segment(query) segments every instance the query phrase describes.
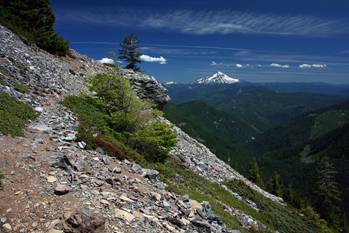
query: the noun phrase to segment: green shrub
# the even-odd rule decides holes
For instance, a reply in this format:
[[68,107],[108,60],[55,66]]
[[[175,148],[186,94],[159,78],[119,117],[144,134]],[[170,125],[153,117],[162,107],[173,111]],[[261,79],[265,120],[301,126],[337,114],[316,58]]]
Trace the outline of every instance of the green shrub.
[[54,32],[54,28],[55,16],[53,10],[51,9],[49,0],[2,0],[0,3],[0,23],[7,27],[13,31],[28,42],[35,44],[39,47],[53,54],[64,55],[68,52],[69,46],[67,41]]
[[16,100],[12,97],[5,93],[0,93],[0,131],[4,134],[9,134],[14,136],[23,135],[23,130],[28,121],[35,118],[37,115],[35,111],[27,104],[20,102]]
[[148,121],[154,117],[158,113],[152,109],[150,104],[144,101],[140,100],[132,90],[131,86],[127,78],[118,77],[115,73],[105,73],[103,74],[98,74],[89,80],[90,89],[95,92],[100,102],[104,107],[108,115],[109,120],[115,130],[119,131],[134,132],[144,127]]
[[174,146],[175,146],[177,142],[176,137],[173,133],[170,125],[163,123],[154,123],[148,125],[143,129],[135,133],[131,139],[134,145],[138,152],[144,155],[148,161],[157,162],[164,162],[169,155],[169,153]]
[[28,86],[22,83],[17,80],[15,80],[13,84],[13,85],[15,89],[16,90],[22,93],[29,93],[29,89]]
[[99,146],[103,147],[111,154],[118,157],[125,158],[127,155],[126,151],[130,148],[135,149],[147,160],[153,162],[162,162],[168,157],[169,151],[176,145],[176,138],[172,131],[170,126],[166,124],[154,122],[154,117],[159,115],[159,111],[152,109],[150,104],[139,99],[132,90],[130,85],[128,79],[119,77],[112,73],[97,75],[89,80],[90,89],[96,93],[96,97],[82,96],[71,96],[65,98],[64,103],[69,108],[78,115],[80,124],[79,131],[79,137],[94,147]]

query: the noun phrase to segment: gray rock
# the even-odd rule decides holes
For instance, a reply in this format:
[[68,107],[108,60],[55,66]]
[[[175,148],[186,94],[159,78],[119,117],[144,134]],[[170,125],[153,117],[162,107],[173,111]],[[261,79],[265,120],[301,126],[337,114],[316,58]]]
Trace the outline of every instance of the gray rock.
[[69,186],[62,184],[60,184],[58,183],[55,188],[54,191],[55,194],[58,195],[63,195],[69,193],[71,189],[70,188]]
[[159,178],[159,172],[155,170],[151,169],[143,169],[143,177],[147,178],[152,181],[154,182],[155,181]]
[[2,227],[5,231],[6,232],[11,232],[12,230],[12,226],[8,223],[6,223],[2,225]]
[[165,200],[163,200],[163,207],[168,210],[172,208],[172,207],[171,203]]
[[142,172],[142,168],[139,164],[135,163],[133,163],[132,167],[132,171],[138,174],[141,174]]
[[190,198],[189,200],[189,195],[186,194],[182,196],[182,201],[185,202],[189,202]]
[[86,147],[86,143],[84,141],[80,141],[79,143],[78,141],[78,146],[82,149],[84,149]]
[[170,99],[170,97],[166,94],[167,90],[164,86],[159,83],[154,77],[139,72],[135,72],[131,70],[125,69],[121,69],[119,72],[120,75],[125,77],[129,79],[133,89],[136,93],[141,99],[148,99],[152,100],[153,103],[158,105],[161,109]]
[[108,156],[103,156],[102,159],[102,163],[103,161],[104,165],[109,165],[110,164],[110,160]]
[[101,214],[97,212],[88,209],[82,208],[80,208],[71,213],[65,221],[65,232],[104,232],[105,226],[105,217]]
[[74,141],[77,139],[76,134],[70,133],[69,134],[65,135],[67,136],[61,137],[61,140],[69,142]]
[[120,167],[114,167],[112,170],[113,173],[120,174],[122,171]]
[[30,128],[43,132],[51,132],[52,130],[52,128],[46,125],[37,123],[38,124],[31,125]]

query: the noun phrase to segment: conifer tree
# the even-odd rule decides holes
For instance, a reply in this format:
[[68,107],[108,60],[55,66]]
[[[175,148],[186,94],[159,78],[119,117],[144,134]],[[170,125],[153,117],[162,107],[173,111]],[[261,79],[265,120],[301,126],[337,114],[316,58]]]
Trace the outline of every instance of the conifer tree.
[[126,61],[128,63],[126,67],[127,69],[131,69],[135,71],[139,71],[140,69],[137,64],[141,62],[140,57],[144,53],[139,52],[139,41],[137,36],[133,34],[130,34],[125,37],[120,45],[119,55],[119,59]]
[[61,37],[56,33],[54,31],[55,16],[50,4],[50,0],[0,0],[0,23],[13,31],[28,42],[36,44],[39,47],[53,54],[62,55],[66,55],[68,52],[69,46],[68,42]]
[[280,176],[275,170],[273,177],[271,179],[271,192],[276,195],[278,196],[282,196],[282,187],[280,181]]
[[283,198],[290,204],[295,207],[300,209],[301,207],[302,209],[303,205],[302,201],[296,191],[294,190],[292,185],[290,183],[285,190],[283,194]]
[[321,215],[334,225],[337,219],[336,215],[338,212],[338,205],[341,199],[340,195],[341,196],[335,176],[337,172],[335,168],[327,156],[318,161],[316,172],[317,174],[317,179],[316,183],[317,187],[317,193],[318,199],[317,208]]
[[250,164],[249,167],[248,174],[249,172],[248,177],[249,179],[260,187],[263,187],[264,185],[264,183],[260,173],[260,169],[257,160],[254,158]]

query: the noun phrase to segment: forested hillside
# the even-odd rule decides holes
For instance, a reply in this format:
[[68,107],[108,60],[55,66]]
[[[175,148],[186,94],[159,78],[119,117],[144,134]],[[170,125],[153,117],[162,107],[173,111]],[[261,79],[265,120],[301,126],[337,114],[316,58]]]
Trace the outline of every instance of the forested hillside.
[[[334,224],[348,216],[349,184],[347,179],[349,172],[349,102],[329,107],[324,109],[306,114],[293,120],[288,123],[272,129],[266,132],[250,144],[251,153],[258,159],[263,172],[265,176],[271,176],[273,169],[277,171],[283,179],[284,184],[292,185],[298,192],[304,195],[304,199],[312,204],[324,215],[330,218]],[[330,186],[325,186],[326,190],[330,192],[331,197],[337,188],[340,194],[337,201],[333,200],[327,201],[322,200],[318,192],[320,184],[318,180],[321,176],[323,172],[329,173],[331,178],[325,182]],[[332,208],[338,204],[340,204],[341,211]],[[327,170],[322,171],[324,163],[328,165]],[[335,217],[327,216],[332,210]],[[329,184],[335,182],[333,187]]]
[[264,87],[257,86],[241,83],[243,84],[225,85],[171,85],[167,87],[170,95],[174,103],[182,103],[197,100],[203,101],[209,105],[217,109],[227,113],[245,121],[252,126],[258,131],[263,131],[286,121],[292,118],[314,110],[344,101],[345,97],[332,96],[320,94],[308,93],[295,93],[277,92]]
[[[205,143],[229,164],[272,192],[276,192],[296,207],[300,208],[309,204],[313,206],[337,228],[345,227],[345,220],[348,215],[348,183],[347,179],[349,168],[349,102],[336,104],[303,114],[297,116],[297,112],[293,112],[296,117],[285,117],[283,123],[276,124],[281,118],[274,118],[272,114],[265,118],[277,126],[266,128],[264,132],[253,127],[257,116],[248,111],[250,106],[254,113],[259,112],[263,115],[267,112],[262,103],[261,99],[266,100],[265,93],[269,94],[270,99],[267,103],[274,103],[269,105],[271,113],[274,106],[277,111],[287,112],[292,108],[281,108],[294,101],[303,99],[301,110],[313,109],[322,104],[326,107],[330,101],[338,100],[342,98],[320,95],[313,95],[301,93],[275,93],[271,95],[265,90],[261,93],[251,92],[247,95],[236,98],[237,94],[230,93],[232,100],[228,101],[222,95],[218,98],[216,94],[225,92],[225,97],[227,91],[217,90],[205,96],[196,97],[195,90],[189,96],[203,99],[199,101],[191,101],[179,104],[170,103],[164,109],[168,118],[181,127],[191,135]],[[221,110],[221,106],[229,106],[232,102],[236,107],[228,113]],[[318,194],[322,186],[324,196]],[[244,99],[244,105],[236,104]],[[255,117],[244,118],[250,114]],[[256,104],[249,106],[247,102]],[[321,186],[324,182],[329,185]],[[336,209],[337,203],[341,208]],[[276,184],[281,186],[276,189]],[[251,162],[256,158],[255,163]]]

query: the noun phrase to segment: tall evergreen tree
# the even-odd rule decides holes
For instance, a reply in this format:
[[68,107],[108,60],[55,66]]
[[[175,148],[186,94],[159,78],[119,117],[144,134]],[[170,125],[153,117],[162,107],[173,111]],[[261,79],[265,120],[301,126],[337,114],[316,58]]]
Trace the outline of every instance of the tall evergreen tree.
[[280,180],[280,176],[275,170],[274,174],[271,179],[271,192],[274,194],[278,196],[282,196],[282,188]]
[[323,217],[333,224],[337,223],[338,217],[337,219],[338,209],[338,205],[341,199],[341,194],[338,187],[335,176],[337,172],[335,168],[327,156],[318,161],[316,171],[317,175],[317,179],[316,183],[317,187],[316,193],[318,197],[317,209]]
[[140,68],[139,68],[137,64],[141,62],[140,57],[144,53],[139,52],[139,41],[137,36],[133,34],[130,34],[125,37],[120,45],[119,54],[119,59],[121,59],[127,62],[128,63],[126,67],[127,69],[131,69],[135,71],[139,71]]
[[28,42],[36,44],[39,47],[53,54],[66,55],[69,48],[68,42],[54,32],[55,15],[50,5],[50,0],[0,0],[0,23],[9,28]]
[[290,184],[289,184],[283,193],[283,198],[290,204],[295,207],[300,209],[300,208],[304,207],[304,204],[299,195],[293,188],[294,187]]
[[264,185],[263,179],[262,179],[259,166],[257,160],[254,158],[251,162],[249,166],[248,175],[248,177],[249,179],[260,187],[263,187]]

